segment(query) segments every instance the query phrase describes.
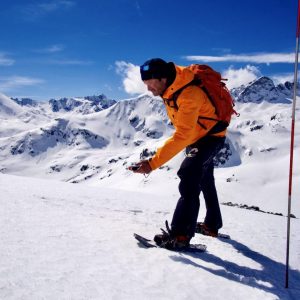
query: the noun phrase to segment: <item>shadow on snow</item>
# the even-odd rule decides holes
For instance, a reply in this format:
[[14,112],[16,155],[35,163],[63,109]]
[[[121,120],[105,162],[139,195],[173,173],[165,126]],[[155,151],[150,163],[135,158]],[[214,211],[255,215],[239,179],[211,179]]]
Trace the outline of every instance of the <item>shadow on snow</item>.
[[[220,239],[220,241],[230,244],[240,253],[258,263],[261,265],[261,270],[256,269],[239,265],[235,262],[224,260],[208,252],[199,254],[189,253],[184,253],[184,255],[178,256],[169,256],[172,260],[191,265],[200,268],[218,276],[246,285],[274,294],[280,299],[300,299],[300,289],[297,288],[300,281],[300,271],[290,269],[289,274],[289,289],[285,289],[284,285],[285,275],[285,265],[275,261],[266,256],[252,250],[244,244],[231,239],[230,240]],[[215,270],[197,263],[186,256],[190,256],[221,267],[222,269]]]

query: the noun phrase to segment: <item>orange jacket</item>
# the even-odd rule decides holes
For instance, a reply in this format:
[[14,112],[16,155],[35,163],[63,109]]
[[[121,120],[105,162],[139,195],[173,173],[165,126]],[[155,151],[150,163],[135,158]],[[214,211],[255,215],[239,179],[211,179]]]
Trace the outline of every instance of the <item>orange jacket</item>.
[[[173,134],[156,153],[149,162],[152,170],[157,169],[181,151],[201,138],[205,136],[210,129],[216,124],[217,121],[201,119],[201,123],[207,128],[205,129],[197,123],[199,116],[204,117],[208,117],[217,119],[214,106],[211,103],[207,96],[199,86],[191,85],[182,90],[177,99],[178,110],[166,104],[167,113],[175,128],[175,132]],[[176,66],[176,77],[174,81],[165,91],[162,97],[167,100],[172,98],[174,93],[193,80],[194,76],[193,72],[186,68],[178,66]],[[225,136],[226,130],[219,133],[213,135],[215,136]]]

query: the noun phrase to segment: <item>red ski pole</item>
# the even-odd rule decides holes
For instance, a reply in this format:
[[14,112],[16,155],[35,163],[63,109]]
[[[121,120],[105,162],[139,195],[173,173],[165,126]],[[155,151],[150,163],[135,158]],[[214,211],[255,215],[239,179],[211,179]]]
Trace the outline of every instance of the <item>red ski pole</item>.
[[296,41],[295,59],[294,76],[294,81],[293,98],[292,115],[291,132],[290,155],[289,181],[288,192],[288,205],[287,228],[287,235],[286,258],[286,266],[285,283],[285,287],[288,288],[289,284],[289,259],[290,237],[290,225],[291,203],[292,186],[293,168],[293,162],[294,144],[295,122],[295,110],[296,106],[297,86],[298,61],[299,46],[300,26],[300,0],[298,0],[298,11],[297,18]]

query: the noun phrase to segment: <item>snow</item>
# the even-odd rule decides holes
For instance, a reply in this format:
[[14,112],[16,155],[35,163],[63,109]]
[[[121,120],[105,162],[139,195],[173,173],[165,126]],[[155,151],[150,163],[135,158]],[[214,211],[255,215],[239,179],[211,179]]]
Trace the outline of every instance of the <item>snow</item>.
[[[300,207],[299,128],[300,124],[299,107],[297,103],[293,178],[292,213],[297,217],[291,219],[290,274],[289,289],[285,289],[285,268],[289,154],[291,115],[291,100],[282,96],[266,101],[270,84],[259,81],[254,85],[239,89],[241,102],[237,102],[236,109],[241,116],[233,119],[228,132],[228,155],[226,163],[215,169],[215,177],[223,216],[224,226],[221,231],[230,235],[230,241],[197,235],[193,238],[193,242],[207,244],[207,252],[199,254],[178,253],[160,249],[147,249],[140,247],[133,237],[134,232],[151,238],[158,233],[166,220],[170,221],[178,198],[177,186],[179,182],[176,172],[184,156],[183,152],[146,178],[128,171],[127,167],[133,162],[139,161],[141,153],[154,151],[173,132],[160,99],[147,96],[124,100],[98,112],[88,110],[52,111],[49,105],[21,106],[0,93],[0,299],[81,299],[300,299],[300,245],[299,226]],[[202,198],[199,221],[204,219],[205,205]],[[260,210],[250,210],[254,205]],[[255,95],[253,104],[250,94]]]
[[218,239],[197,235],[193,241],[208,245],[208,252],[199,254],[178,253],[160,249],[146,249],[139,246],[133,236],[134,231],[152,238],[166,218],[170,220],[177,196],[159,196],[155,194],[78,185],[50,180],[45,180],[0,174],[1,209],[0,214],[1,259],[0,264],[0,299],[197,299],[201,298],[208,299],[228,299],[299,299],[300,293],[298,286],[300,278],[299,261],[300,254],[299,219],[292,219],[292,230],[290,254],[290,289],[284,289],[285,261],[285,236],[286,218],[233,207],[222,206],[225,224],[222,231],[231,235],[231,240]]
[[11,100],[10,98],[5,95],[1,93],[0,94],[0,112],[1,116],[6,116],[15,115],[21,112],[23,110],[17,104],[12,101]]

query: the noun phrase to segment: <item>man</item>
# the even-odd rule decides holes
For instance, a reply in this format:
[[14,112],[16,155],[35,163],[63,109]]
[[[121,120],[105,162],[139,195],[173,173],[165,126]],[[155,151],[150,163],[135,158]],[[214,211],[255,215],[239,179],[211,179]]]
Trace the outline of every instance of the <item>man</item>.
[[[171,62],[167,63],[163,59],[155,58],[145,62],[140,68],[141,77],[144,83],[154,96],[161,96],[164,101],[168,115],[175,128],[173,135],[159,148],[154,156],[148,160],[142,160],[133,167],[129,169],[136,173],[148,174],[152,171],[160,167],[185,148],[187,154],[181,165],[178,174],[180,181],[179,187],[180,197],[175,209],[170,229],[166,223],[168,230],[154,237],[155,242],[160,246],[170,249],[179,249],[188,247],[190,240],[194,235],[195,231],[214,236],[218,235],[218,229],[222,227],[222,220],[215,185],[213,173],[214,168],[213,159],[224,144],[226,130],[217,128],[218,123],[214,108],[205,92],[193,82],[195,74],[187,68],[178,66]],[[203,223],[197,223],[200,204],[199,198],[201,191],[204,193],[207,209],[206,217]]]

